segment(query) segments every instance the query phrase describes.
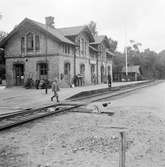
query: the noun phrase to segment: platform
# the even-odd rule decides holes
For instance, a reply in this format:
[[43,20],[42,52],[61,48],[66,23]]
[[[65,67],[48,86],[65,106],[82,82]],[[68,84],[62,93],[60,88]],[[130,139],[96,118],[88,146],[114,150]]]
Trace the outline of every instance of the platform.
[[[13,87],[11,88],[6,88],[0,89],[0,114],[2,114],[12,112],[29,108],[36,108],[48,105],[50,105],[56,102],[51,102],[50,97],[52,96],[52,92],[50,88],[48,91],[48,94],[45,94],[45,90],[43,89],[38,90],[34,89],[27,89],[20,87]],[[59,97],[60,101],[62,101],[74,95],[83,91],[87,91],[101,89],[107,88],[107,84],[101,84],[99,85],[93,85],[81,87],[69,88],[61,88],[59,92]],[[136,81],[137,82],[124,82],[112,83],[112,87],[117,87],[123,85],[134,84],[138,82]],[[145,82],[143,81],[137,81],[139,82]]]

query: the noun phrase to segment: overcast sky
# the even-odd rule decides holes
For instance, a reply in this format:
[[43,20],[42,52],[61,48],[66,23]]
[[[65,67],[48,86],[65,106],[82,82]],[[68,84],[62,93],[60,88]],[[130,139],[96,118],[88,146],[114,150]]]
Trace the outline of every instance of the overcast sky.
[[134,40],[142,43],[142,49],[146,48],[150,48],[158,52],[165,49],[165,0],[0,0],[0,12],[3,16],[0,22],[0,30],[8,32],[12,30],[14,26],[18,24],[26,17],[44,23],[45,16],[55,16],[55,27],[63,27],[70,26],[83,25],[87,24],[92,20],[97,23],[97,29],[100,35],[105,34],[109,37],[118,41],[118,50],[123,51],[124,46],[130,40]]

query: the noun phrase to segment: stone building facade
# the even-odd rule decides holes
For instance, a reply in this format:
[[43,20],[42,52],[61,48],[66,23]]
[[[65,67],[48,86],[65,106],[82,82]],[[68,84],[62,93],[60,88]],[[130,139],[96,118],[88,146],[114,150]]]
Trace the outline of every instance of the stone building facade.
[[96,84],[97,83],[106,82],[106,77],[108,73],[112,74],[112,58],[113,54],[109,50],[110,46],[108,41],[107,36],[93,37],[87,26],[82,26],[63,28],[58,28],[58,29],[53,26],[53,17],[46,17],[46,24],[39,23],[30,19],[26,18],[12,31],[9,34],[0,44],[0,47],[3,47],[5,51],[6,67],[6,78],[8,86],[17,85],[23,85],[29,77],[34,81],[38,80],[47,79],[51,81],[57,77],[62,87],[68,87],[73,82],[75,77],[77,86],[82,85]]

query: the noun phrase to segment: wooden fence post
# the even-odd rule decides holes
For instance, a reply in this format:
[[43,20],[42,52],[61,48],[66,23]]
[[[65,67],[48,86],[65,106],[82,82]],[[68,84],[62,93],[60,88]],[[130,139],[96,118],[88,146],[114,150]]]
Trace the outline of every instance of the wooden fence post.
[[119,161],[119,167],[125,167],[126,152],[126,146],[125,139],[126,141],[125,132],[121,131],[123,132],[120,132],[121,141],[120,146]]

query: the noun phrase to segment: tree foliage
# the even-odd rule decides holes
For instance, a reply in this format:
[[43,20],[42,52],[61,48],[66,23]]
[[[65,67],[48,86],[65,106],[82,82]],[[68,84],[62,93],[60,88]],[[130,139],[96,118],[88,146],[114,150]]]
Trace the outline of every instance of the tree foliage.
[[96,22],[92,21],[90,21],[90,24],[89,22],[88,27],[94,37],[95,36],[98,34],[96,24]]
[[123,67],[125,64],[125,58],[123,54],[119,52],[116,52],[114,57],[113,58],[113,72],[116,73],[120,73],[121,72]]
[[6,37],[7,35],[7,33],[3,31],[0,31],[0,41]]
[[[128,65],[140,65],[140,70],[143,76],[143,78],[148,79],[165,79],[165,50],[161,51],[160,53],[156,53],[156,52],[149,49],[150,48],[143,50],[145,51],[140,51],[139,46],[141,46],[141,44],[139,43],[137,43],[137,47],[134,46],[134,41],[132,41],[133,45],[127,47]],[[119,73],[123,70],[122,69],[125,65],[125,54],[123,53],[116,53],[116,54],[113,59],[113,71]]]
[[110,51],[114,53],[117,47],[117,43],[118,45],[117,41],[113,40],[110,38],[109,39],[110,47]]

